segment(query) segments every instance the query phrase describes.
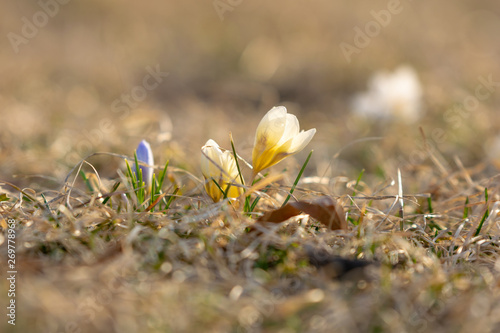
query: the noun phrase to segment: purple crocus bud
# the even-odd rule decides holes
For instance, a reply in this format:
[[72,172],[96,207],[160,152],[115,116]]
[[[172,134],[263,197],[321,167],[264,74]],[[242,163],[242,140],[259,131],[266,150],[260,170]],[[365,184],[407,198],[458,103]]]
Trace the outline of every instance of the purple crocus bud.
[[137,160],[148,165],[141,165],[139,166],[142,171],[142,178],[145,184],[148,188],[151,186],[154,168],[153,169],[154,163],[154,159],[152,151],[150,145],[146,140],[142,140],[139,144],[136,150]]

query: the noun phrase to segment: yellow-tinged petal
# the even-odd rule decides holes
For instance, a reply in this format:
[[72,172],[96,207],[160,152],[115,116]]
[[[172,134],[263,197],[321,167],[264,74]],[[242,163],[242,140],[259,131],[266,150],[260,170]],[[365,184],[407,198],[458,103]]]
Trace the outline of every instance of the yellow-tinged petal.
[[214,140],[210,139],[206,143],[202,148],[201,163],[201,167],[203,175],[208,178],[222,170],[216,165],[220,165],[220,157],[219,157],[222,152],[218,144]]
[[315,129],[299,132],[300,127],[297,117],[291,114],[288,114],[285,107],[280,106],[278,107],[273,107],[263,118],[257,127],[256,134],[252,156],[254,174],[279,162],[286,157],[300,151],[310,142],[316,131]]
[[314,128],[307,131],[302,131],[295,136],[292,140],[291,145],[289,149],[291,153],[292,154],[293,154],[302,150],[307,146],[312,139],[316,132],[316,128]]
[[255,144],[262,144],[268,146],[273,146],[277,144],[282,137],[285,129],[287,118],[286,107],[275,107],[268,111],[265,115],[260,122],[257,128],[256,133]]

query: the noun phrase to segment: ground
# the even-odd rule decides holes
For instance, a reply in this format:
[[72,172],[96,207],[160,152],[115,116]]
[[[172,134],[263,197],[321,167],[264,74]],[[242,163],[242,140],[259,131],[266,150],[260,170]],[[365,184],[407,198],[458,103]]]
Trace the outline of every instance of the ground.
[[[221,0],[198,2],[66,1],[6,2],[1,13],[0,84],[0,247],[1,263],[0,302],[5,312],[0,323],[1,332],[470,332],[494,332],[500,330],[499,191],[500,148],[498,110],[500,99],[499,43],[500,7],[495,1],[463,1],[451,4],[401,0],[356,3],[320,0],[308,3]],[[201,148],[209,138],[231,152],[231,135],[248,191],[252,174],[249,167],[256,128],[267,111],[280,104],[299,119],[301,129],[317,128],[311,143],[301,152],[262,172],[269,183],[258,183],[249,200],[261,199],[251,211],[242,200],[213,202],[204,191],[200,164]],[[422,107],[417,120],[365,118],[353,112],[353,96],[368,89],[369,78],[379,71],[392,71],[404,64],[417,72],[422,88]],[[329,196],[346,217],[347,228],[333,229],[312,214],[296,214],[283,221],[270,221],[269,213],[283,204],[311,150],[312,154],[289,202],[317,202]],[[133,163],[134,150],[143,138],[152,144],[158,178],[168,161],[159,201],[145,197],[131,185],[125,159]]]

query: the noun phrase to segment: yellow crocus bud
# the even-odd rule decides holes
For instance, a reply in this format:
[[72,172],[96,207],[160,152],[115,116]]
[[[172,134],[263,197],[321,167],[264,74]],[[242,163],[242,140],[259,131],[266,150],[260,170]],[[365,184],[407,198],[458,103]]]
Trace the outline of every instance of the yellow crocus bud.
[[255,141],[252,155],[254,175],[267,168],[279,162],[288,156],[298,153],[309,143],[316,132],[315,128],[305,131],[299,131],[299,123],[296,116],[287,113],[286,107],[281,106],[271,108],[262,119],[257,127]]
[[[218,202],[223,196],[221,189],[225,192],[230,184],[241,184],[238,171],[234,157],[229,151],[222,151],[219,146],[214,140],[210,139],[206,143],[202,148],[201,161],[201,167],[203,175],[205,179],[205,189],[208,195],[212,198],[214,202]],[[242,192],[242,188],[234,185],[231,185],[227,194],[227,197],[232,198],[238,197]],[[216,181],[220,188],[213,182]]]

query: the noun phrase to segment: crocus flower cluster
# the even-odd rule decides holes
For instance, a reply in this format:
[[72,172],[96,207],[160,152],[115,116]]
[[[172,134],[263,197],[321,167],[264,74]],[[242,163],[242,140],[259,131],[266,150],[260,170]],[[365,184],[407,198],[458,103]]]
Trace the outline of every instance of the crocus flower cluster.
[[[257,128],[252,156],[253,172],[254,177],[261,171],[276,164],[288,156],[298,153],[310,142],[317,129],[311,129],[307,131],[299,131],[299,123],[296,116],[287,113],[286,107],[280,106],[271,108],[262,119]],[[240,176],[238,172],[233,154],[228,151],[222,151],[218,144],[212,140],[208,140],[206,144],[202,147],[201,164],[202,172],[205,179],[205,188],[208,195],[212,198],[214,202],[218,202],[222,197],[222,191],[227,192],[227,198],[235,198],[242,194]],[[233,186],[228,189],[233,183]]]
[[[253,173],[253,178],[263,170],[276,164],[285,158],[301,151],[311,140],[316,132],[315,128],[305,131],[300,131],[299,122],[295,115],[288,114],[286,108],[281,106],[271,108],[262,119],[257,127],[252,155]],[[222,149],[214,140],[209,139],[201,149],[201,168],[205,181],[205,190],[215,203],[225,196],[229,198],[236,198],[243,194],[242,177],[239,172],[235,158],[232,152]],[[136,154],[144,184],[147,188],[151,189],[154,167],[154,159],[150,144],[142,139],[136,150]]]

